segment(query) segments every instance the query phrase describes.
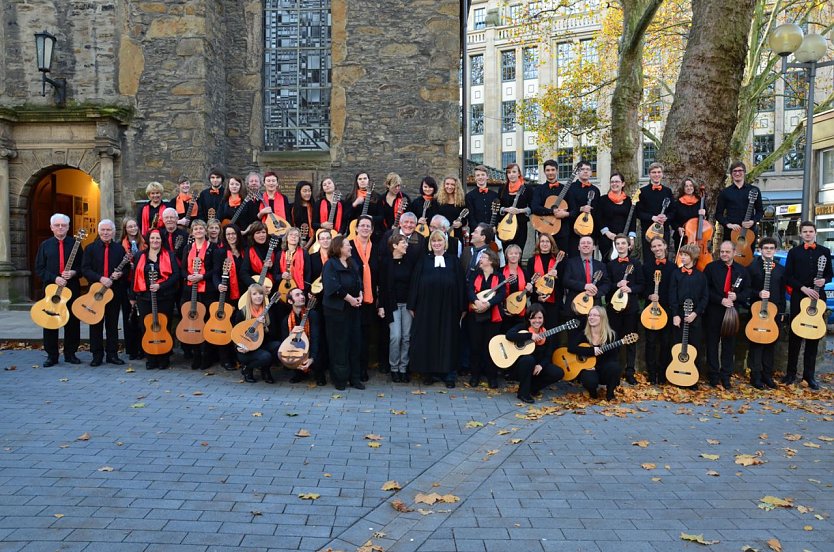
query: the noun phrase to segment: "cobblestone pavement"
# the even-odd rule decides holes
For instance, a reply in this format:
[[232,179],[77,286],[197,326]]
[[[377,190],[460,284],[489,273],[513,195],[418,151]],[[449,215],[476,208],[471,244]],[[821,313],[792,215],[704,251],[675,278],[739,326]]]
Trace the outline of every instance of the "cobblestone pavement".
[[[369,542],[385,551],[686,550],[770,550],[767,540],[778,539],[784,552],[834,550],[834,528],[828,514],[834,512],[834,414],[830,381],[818,396],[802,389],[790,401],[773,401],[763,393],[732,401],[609,403],[564,408],[549,401],[579,391],[562,384],[535,406],[550,405],[548,410],[522,408],[511,392],[395,385],[374,374],[365,392],[287,383],[283,373],[276,385],[240,383],[236,373],[187,370],[145,371],[144,366],[91,368],[87,365],[41,368],[42,351],[0,351],[0,500],[0,551],[61,550],[108,551],[355,550]],[[415,503],[417,494],[436,493],[451,502]],[[682,532],[718,542],[708,546],[682,540]],[[748,455],[760,465],[743,466],[735,463],[737,455]],[[791,501],[775,508],[761,500],[768,496]],[[382,491],[382,485],[397,480],[401,490]],[[393,500],[401,500],[407,513],[393,509]]]

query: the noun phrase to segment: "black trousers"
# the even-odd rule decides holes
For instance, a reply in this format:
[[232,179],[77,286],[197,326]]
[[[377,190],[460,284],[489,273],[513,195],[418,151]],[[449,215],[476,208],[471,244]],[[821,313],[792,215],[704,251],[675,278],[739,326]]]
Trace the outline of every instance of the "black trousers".
[[[627,309],[623,312],[617,312],[612,308],[609,307],[607,312],[611,328],[615,331],[617,336],[621,338],[630,333],[636,333],[638,328],[638,313],[636,309],[630,311]],[[636,343],[623,346],[625,350],[626,362],[625,374],[632,377],[635,373],[637,345]],[[629,299],[629,302],[638,300],[632,295]]]
[[470,355],[470,369],[472,377],[479,378],[484,375],[488,380],[494,380],[497,376],[497,369],[490,356],[488,350],[488,345],[491,338],[498,334],[500,330],[500,323],[488,320],[482,321],[477,321],[475,313],[470,313],[467,317],[469,321]]
[[[64,347],[63,345],[64,356],[73,356],[77,352],[80,341],[80,321],[72,312],[72,306],[76,298],[77,293],[74,293],[67,305],[69,312],[69,318],[67,324],[63,327],[64,333]],[[57,360],[59,355],[59,330],[53,330],[43,329],[43,335],[44,349],[49,358]]]
[[[720,336],[721,327],[726,309],[722,306],[717,307],[710,305],[706,312],[706,348],[709,373],[708,375],[710,383],[714,384],[723,381],[729,380],[734,370],[734,355],[736,340],[736,335],[724,337]],[[720,348],[720,362],[719,359],[719,346]]]
[[[699,372],[699,374],[703,374],[704,356],[705,349],[703,341],[703,323],[702,316],[696,316],[695,320],[689,325],[689,354],[692,355],[692,348],[696,353],[695,365]],[[682,343],[683,323],[682,319],[680,327],[675,327],[672,323],[672,345]],[[663,368],[662,372],[665,377],[665,372],[667,366]],[[670,363],[671,361],[671,346],[670,348]]]
[[[146,352],[147,364],[150,367],[167,367],[170,361],[171,352],[161,355],[151,355]],[[173,297],[158,297],[157,300],[158,313],[170,313],[174,310],[175,301]],[[152,313],[152,306],[150,301],[140,299],[137,303],[139,308],[140,318],[142,324],[142,332],[144,333],[145,326],[144,321],[146,316]]]
[[345,305],[343,311],[324,307],[324,315],[328,338],[328,345],[330,356],[330,367],[331,375],[334,385],[341,386],[348,384],[359,384],[361,379],[360,352],[362,338],[361,327],[361,315],[360,308],[356,308]]
[[137,318],[135,322],[131,322],[131,312],[133,308],[127,295],[122,297],[120,308],[121,307],[122,318],[125,349],[126,353],[131,356],[136,356],[141,350],[141,342],[142,328],[141,321]]
[[533,375],[534,368],[539,363],[532,354],[520,358],[516,363],[515,368],[515,375],[519,382],[519,386],[518,395],[523,397],[530,396],[539,392],[550,385],[563,379],[564,375],[564,371],[560,368],[554,365],[549,361],[541,361],[542,371],[537,375]]
[[[803,356],[803,379],[812,379],[815,375],[816,359],[820,340],[806,340]],[[800,350],[803,339],[798,336],[789,330],[788,351],[787,367],[786,371],[788,375],[796,376]],[[798,300],[791,302],[790,321],[792,322],[794,318],[801,311],[800,304],[799,290],[794,290]]]
[[770,344],[765,344],[749,343],[747,362],[750,370],[750,374],[751,382],[760,381],[763,379],[772,379],[774,371],[774,356],[778,341]]
[[[103,320],[97,324],[90,326],[89,330],[91,350],[94,359],[101,359],[106,351],[107,357],[115,357],[118,353],[118,343],[119,339],[118,328],[119,315],[122,301],[120,297],[114,297],[105,307],[104,316]],[[103,341],[103,334],[106,330],[106,345]]]
[[605,385],[609,395],[612,395],[614,389],[619,385],[622,368],[617,361],[613,360],[603,364],[597,364],[594,370],[584,370],[580,371],[578,378],[583,387],[590,392],[594,393],[599,385]]
[[667,326],[659,330],[651,330],[645,329],[644,334],[645,339],[644,348],[644,354],[645,366],[651,382],[665,382],[665,371],[671,361],[671,332],[670,328],[671,324],[667,322]]

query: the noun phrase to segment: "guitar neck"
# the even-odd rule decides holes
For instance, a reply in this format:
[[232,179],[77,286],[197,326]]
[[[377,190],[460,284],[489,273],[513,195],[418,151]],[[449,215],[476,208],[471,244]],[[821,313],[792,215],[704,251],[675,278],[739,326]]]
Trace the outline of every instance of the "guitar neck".
[[[771,274],[771,270],[765,270],[764,284],[763,289],[769,291],[770,287]],[[769,298],[762,298],[761,303],[762,301],[762,310],[766,312],[768,308]]]
[[625,343],[625,339],[620,339],[613,342],[602,345],[601,348],[602,353],[605,353],[621,346]]
[[565,198],[571,185],[572,185],[572,181],[570,181],[564,185],[562,191],[558,194],[557,199],[557,208]]
[[131,258],[131,257],[126,255],[120,263],[114,270],[111,274],[111,278],[114,273],[123,271],[124,267],[130,262]]
[[247,196],[241,203],[237,208],[230,221],[231,224],[235,224],[238,219],[242,213],[245,205],[251,200],[251,196]]
[[684,321],[682,333],[681,350],[683,354],[687,353],[689,333],[689,323]]
[[[218,302],[219,303],[217,312],[222,316],[225,312],[225,303],[226,291],[219,291]],[[221,284],[228,287],[229,283],[229,278],[228,274],[223,274],[221,280]]]
[[567,323],[550,329],[545,332],[541,335],[546,338],[561,332],[569,328],[572,325],[569,323]]
[[755,197],[748,202],[748,205],[745,214],[744,221],[748,221],[752,219],[754,205],[755,203]]

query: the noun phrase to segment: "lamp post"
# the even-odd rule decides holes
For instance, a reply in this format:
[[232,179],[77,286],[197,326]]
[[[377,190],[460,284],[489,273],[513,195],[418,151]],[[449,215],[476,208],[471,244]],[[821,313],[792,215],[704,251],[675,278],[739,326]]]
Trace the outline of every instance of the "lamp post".
[[35,33],[36,54],[38,69],[42,74],[42,96],[46,95],[46,83],[50,84],[55,90],[55,102],[58,107],[64,107],[66,103],[66,79],[63,78],[53,79],[47,76],[51,69],[54,48],[56,41],[56,37],[45,30],[39,33]]

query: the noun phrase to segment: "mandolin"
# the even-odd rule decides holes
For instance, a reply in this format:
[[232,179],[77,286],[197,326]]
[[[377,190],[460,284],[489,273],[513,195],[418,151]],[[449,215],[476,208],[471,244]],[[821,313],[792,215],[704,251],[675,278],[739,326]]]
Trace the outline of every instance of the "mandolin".
[[156,292],[149,290],[156,282],[158,276],[157,272],[152,270],[148,275],[149,286],[148,287],[151,299],[152,312],[146,315],[144,319],[144,331],[142,339],[142,348],[148,355],[161,355],[169,353],[173,347],[173,340],[167,328],[168,324],[168,320],[165,314],[159,313]]
[[[497,291],[502,286],[509,283],[510,284],[514,283],[517,279],[517,275],[513,274],[500,281],[494,286],[488,289],[476,293],[476,298],[482,301],[489,302],[495,295]],[[471,305],[475,312],[486,312],[484,311],[478,311],[473,301]]]
[[[263,261],[263,267],[258,277],[252,277],[252,283],[264,286],[267,297],[272,292],[273,283],[271,279],[267,278],[267,274],[272,267],[267,265],[267,260],[271,260],[275,249],[278,246],[280,239],[274,235],[270,237],[268,249]],[[248,288],[241,296],[238,302],[238,308],[242,308],[247,304],[249,293]]]
[[[105,313],[105,307],[114,298],[114,292],[99,282],[91,284],[89,291],[74,302],[71,310],[76,317],[81,321],[89,325],[93,325],[102,321]],[[129,251],[123,258],[119,265],[113,270],[109,276],[112,280],[113,273],[122,272],[127,264],[132,261],[133,255]]]
[[[507,339],[505,335],[497,335],[491,339],[488,345],[489,352],[493,361],[498,368],[506,369],[511,367],[520,357],[532,354],[535,350],[536,345],[532,338],[519,343]],[[539,334],[546,338],[566,330],[579,328],[579,321],[575,318],[566,323],[548,330]],[[530,334],[526,331],[522,331],[521,334]]]
[[[553,276],[548,274],[542,274],[534,283],[535,290],[540,295],[549,295],[553,293],[555,289],[557,276]],[[565,251],[559,251],[556,256],[554,265],[554,269],[561,263],[565,256]]]
[[[752,263],[753,259],[753,247],[755,243],[755,234],[752,229],[740,227],[738,230],[731,230],[730,239],[735,245],[735,261],[746,267]],[[751,221],[753,217],[753,211],[755,203],[758,198],[758,190],[752,188],[748,195],[748,204],[743,221]]]
[[[658,301],[653,301],[641,312],[641,322],[644,327],[649,330],[660,330],[666,327],[668,320],[667,314]],[[663,273],[659,270],[654,271],[654,295],[659,295],[659,287]]]
[[[277,355],[279,359],[287,368],[298,369],[309,357],[309,351],[310,345],[309,338],[304,331],[293,332],[291,328],[289,335],[281,344],[278,350]],[[308,320],[309,314],[315,306],[316,301],[316,297],[312,296],[308,301],[304,314],[297,326],[304,328]]]
[[[199,282],[191,282],[191,299],[181,306],[181,319],[177,326],[175,334],[179,342],[191,345],[197,345],[205,342],[204,331],[206,310],[206,306],[198,300],[198,294]],[[201,258],[195,257],[192,263],[192,274],[199,274],[201,267]]]
[[364,200],[360,216],[350,222],[347,239],[350,241],[355,240],[357,236],[356,230],[359,218],[368,215],[369,208],[375,185],[372,181],[367,190]]
[[[630,226],[636,206],[639,201],[639,197],[641,192],[638,188],[631,198],[631,206],[623,229],[621,234],[628,235],[628,229]],[[612,247],[610,255],[610,260],[614,260],[618,257],[618,253],[612,242]]]
[[548,210],[552,214],[544,215],[531,215],[531,221],[532,225],[536,231],[543,234],[555,235],[561,230],[562,221],[553,214],[554,209],[568,210],[568,205],[565,199],[569,189],[578,174],[579,169],[576,169],[571,177],[563,187],[559,194],[555,196],[551,195],[544,202],[543,207]]
[[[617,312],[622,312],[627,307],[629,299],[630,293],[625,292],[621,289],[618,289],[613,295],[610,302],[613,309]],[[629,264],[625,271],[623,279],[628,280],[628,276],[632,274],[634,266],[635,265]]]
[[689,344],[689,324],[685,319],[692,313],[694,306],[692,299],[686,299],[684,305],[684,311],[682,337],[681,343],[672,345],[672,360],[666,370],[666,379],[672,384],[683,387],[689,387],[697,384],[699,377],[699,373],[695,363],[697,356],[697,351],[694,346]]
[[[511,213],[507,213],[498,224],[497,230],[497,234],[500,239],[504,241],[511,240],[515,237],[518,230],[518,216]],[[516,193],[511,208],[517,208],[518,201],[523,194],[526,186],[522,184]]]
[[292,268],[293,260],[297,250],[292,250],[288,249],[285,253],[286,266],[286,270],[290,275],[289,279],[281,278],[278,287],[277,294],[279,294],[282,302],[286,302],[289,292],[296,287],[298,287],[297,284],[292,277]]
[[[589,213],[584,213],[579,215],[574,223],[574,232],[580,236],[588,236],[592,234],[594,229],[594,221],[593,216]],[[595,191],[591,190],[588,193],[586,206],[590,207],[595,197]]]
[[[740,324],[738,313],[734,305],[730,307],[726,307],[720,330],[720,337],[726,337],[733,336],[738,333]],[[734,294],[738,289],[742,282],[742,278],[738,277],[732,285],[731,290]]]
[[[653,222],[645,233],[645,239],[649,242],[656,238],[665,238],[664,229],[665,224],[662,224],[658,222]],[[664,215],[666,210],[670,205],[670,200],[666,197],[662,203],[662,207],[658,216]]]
[[450,230],[454,230],[453,225],[456,223],[461,223],[462,225],[463,219],[467,218],[469,214],[469,210],[467,208],[463,208],[465,209],[462,209],[457,218],[452,222],[452,227],[451,225]]
[[[750,309],[751,314],[751,318],[745,329],[745,334],[750,342],[760,344],[769,344],[774,342],[778,339],[779,333],[779,329],[776,320],[778,313],[778,306],[767,298],[763,298],[753,304]],[[764,277],[764,281],[763,290],[769,290],[772,270],[774,265],[774,260],[763,259]]]
[[[551,360],[553,364],[561,368],[565,374],[563,381],[571,381],[575,379],[582,370],[587,370],[594,369],[596,365],[596,356],[585,357],[569,353],[566,348],[560,348],[555,351]],[[638,333],[631,333],[626,335],[621,339],[601,345],[600,348],[602,354],[622,346],[636,343],[639,339]]]
[[[30,310],[30,315],[34,323],[45,329],[56,330],[66,325],[69,320],[69,310],[67,305],[72,296],[72,292],[64,285],[60,286],[53,283],[46,286],[44,298],[35,303]],[[74,235],[75,243],[65,264],[65,270],[71,270],[82,240],[86,239],[87,231],[82,228]]]
[[[429,237],[430,230],[428,222],[417,224],[415,231],[421,235],[425,237]],[[427,215],[427,212],[432,202],[432,198],[427,200],[424,200],[424,202],[422,210],[421,219],[425,219]]]
[[[258,317],[253,319],[242,321],[233,327],[231,332],[232,340],[235,344],[244,347],[250,352],[256,350],[262,345],[264,338],[264,323],[258,320]],[[264,317],[270,309],[279,299],[279,294],[276,293],[271,297],[264,310]]]
[[[335,218],[341,197],[341,193],[337,190],[333,192],[332,200],[328,200],[331,206],[327,221],[331,227],[331,237],[335,237],[339,234],[334,226]],[[316,230],[315,241],[309,250],[311,254],[320,252],[321,245],[318,240],[319,234],[328,229],[323,227]]]
[[[586,292],[582,292],[575,297],[572,302],[572,308],[575,313],[579,315],[587,315],[594,305],[594,298]],[[598,270],[593,275],[592,282],[595,286],[602,277],[602,271]]]
[[[791,323],[791,328],[794,334],[803,339],[821,339],[826,334],[826,326],[824,316],[826,308],[826,302],[822,299],[813,300],[809,297],[804,297],[800,303],[800,311],[794,318]],[[823,277],[823,272],[825,268],[827,260],[825,256],[820,256],[817,263],[817,273],[814,279],[819,279]],[[820,288],[815,285],[814,290],[819,294]],[[794,290],[794,294],[799,294],[800,290]]]
[[[220,291],[218,301],[214,302],[209,305],[209,316],[206,322],[203,331],[204,340],[213,345],[221,346],[226,345],[231,342],[231,332],[232,328],[230,312],[231,308],[227,312],[227,305],[225,301],[227,291]],[[228,258],[224,260],[221,279],[221,285],[229,287],[229,276],[233,260]]]
[[300,231],[299,247],[303,250],[307,248],[307,242],[309,238],[309,227],[308,223],[302,223],[299,229]]

